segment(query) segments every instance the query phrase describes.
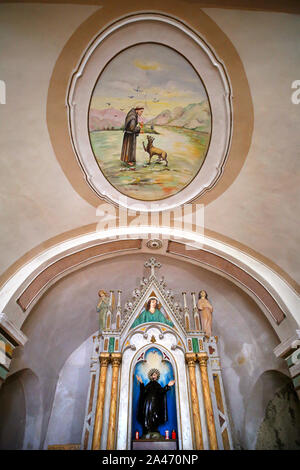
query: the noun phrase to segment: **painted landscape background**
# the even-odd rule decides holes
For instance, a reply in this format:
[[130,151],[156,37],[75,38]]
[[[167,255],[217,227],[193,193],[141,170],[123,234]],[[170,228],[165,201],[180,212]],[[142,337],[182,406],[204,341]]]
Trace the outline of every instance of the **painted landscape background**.
[[[151,201],[163,199],[176,193],[188,185],[199,171],[205,158],[209,144],[211,129],[211,114],[207,95],[199,77],[190,64],[179,54],[168,47],[156,44],[143,44],[126,49],[113,59],[101,74],[95,87],[89,110],[89,126],[91,145],[99,167],[111,184],[123,194],[140,200]],[[127,112],[134,107],[137,102],[145,107],[142,118],[143,132],[137,137],[136,165],[133,169],[120,161],[124,123]],[[157,163],[157,157],[153,157],[149,166],[149,155],[144,150],[142,142],[147,146],[147,134],[155,138],[153,145],[166,151],[168,155],[168,167],[164,161]]]

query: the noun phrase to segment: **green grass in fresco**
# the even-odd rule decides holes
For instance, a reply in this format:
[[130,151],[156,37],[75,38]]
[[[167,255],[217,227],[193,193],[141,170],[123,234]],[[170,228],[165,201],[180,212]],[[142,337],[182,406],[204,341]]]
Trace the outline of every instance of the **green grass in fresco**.
[[134,171],[126,168],[120,160],[123,135],[123,131],[98,131],[90,133],[91,143],[98,165],[107,179],[114,187],[127,196],[143,200],[158,200],[171,196],[188,185],[198,172],[202,165],[206,154],[209,142],[209,134],[202,132],[180,128],[156,126],[155,128],[158,133],[155,137],[154,146],[167,151],[169,164],[167,168],[164,163],[156,164],[157,156],[152,157],[151,165],[147,165],[149,159],[143,148],[142,143],[147,141],[146,134],[140,134],[137,139],[136,167]]

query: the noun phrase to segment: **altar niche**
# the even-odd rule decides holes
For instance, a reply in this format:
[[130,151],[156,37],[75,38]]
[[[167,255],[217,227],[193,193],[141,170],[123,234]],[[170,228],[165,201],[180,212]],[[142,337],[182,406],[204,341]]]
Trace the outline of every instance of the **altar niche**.
[[[232,449],[232,443],[222,381],[220,359],[217,346],[218,338],[210,335],[210,327],[206,332],[201,330],[201,324],[195,296],[195,292],[191,292],[193,320],[190,314],[186,291],[182,292],[184,305],[179,304],[164,278],[158,279],[155,269],[162,265],[153,257],[144,265],[151,270],[149,278],[143,278],[122,309],[121,302],[121,291],[118,291],[118,298],[115,313],[113,305],[113,291],[111,291],[108,303],[106,327],[95,336],[91,364],[91,376],[82,436],[82,449],[133,450],[177,450]],[[166,403],[161,407],[157,404],[158,418],[148,415],[144,421],[145,410],[152,406],[151,394],[147,389],[153,389],[154,402],[158,403],[156,394],[161,396],[161,404],[165,398]],[[206,292],[200,290],[202,297],[199,307],[201,313],[207,308],[205,319],[210,320],[212,305],[208,304]],[[145,400],[140,404],[141,389],[144,393]],[[146,387],[152,377],[154,381],[151,387]],[[167,430],[170,439],[164,439]],[[160,393],[166,384],[169,388]],[[137,431],[141,439],[135,439]]]
[[[136,433],[139,433],[139,441],[154,442],[158,443],[166,440],[166,430],[169,438],[173,445],[173,449],[177,449],[177,425],[176,396],[175,389],[176,385],[173,368],[168,356],[155,347],[150,347],[145,353],[141,353],[134,368],[133,377],[132,400],[132,447],[136,449]],[[149,387],[155,391],[149,393]],[[155,381],[158,385],[154,386]]]

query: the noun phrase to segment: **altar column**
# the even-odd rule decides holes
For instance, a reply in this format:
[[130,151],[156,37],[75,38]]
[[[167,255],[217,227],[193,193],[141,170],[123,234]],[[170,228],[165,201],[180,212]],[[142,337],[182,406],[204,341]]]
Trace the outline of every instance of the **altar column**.
[[206,353],[198,353],[197,356],[200,366],[202,387],[203,389],[203,393],[205,409],[208,430],[210,445],[211,450],[217,450],[218,448],[217,438],[214,420],[214,417],[212,404],[209,383],[208,375],[207,370],[207,363],[208,357]]
[[103,420],[103,413],[105,397],[105,391],[106,381],[107,369],[110,359],[110,353],[100,353],[99,359],[100,363],[100,373],[98,387],[98,392],[96,409],[93,438],[92,445],[92,450],[99,450],[100,448],[102,430]]
[[191,396],[193,417],[196,446],[196,450],[203,450],[203,443],[201,423],[198,398],[196,379],[195,371],[196,355],[195,353],[186,353],[185,357],[188,365],[189,374],[191,391]]
[[107,444],[107,450],[113,450],[115,446],[116,417],[117,403],[118,388],[119,374],[119,370],[122,358],[122,354],[118,353],[111,353],[112,371],[112,377],[111,396],[110,409],[108,429]]

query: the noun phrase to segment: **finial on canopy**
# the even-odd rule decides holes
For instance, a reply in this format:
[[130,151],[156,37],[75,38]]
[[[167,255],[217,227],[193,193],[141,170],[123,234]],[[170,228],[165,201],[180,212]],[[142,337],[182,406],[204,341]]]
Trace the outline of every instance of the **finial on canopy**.
[[153,257],[151,257],[145,264],[144,266],[147,268],[151,268],[151,273],[150,277],[155,276],[155,268],[159,268],[161,267],[161,263],[160,263]]

